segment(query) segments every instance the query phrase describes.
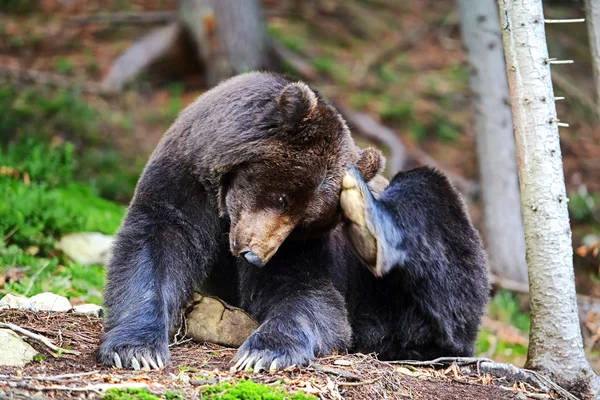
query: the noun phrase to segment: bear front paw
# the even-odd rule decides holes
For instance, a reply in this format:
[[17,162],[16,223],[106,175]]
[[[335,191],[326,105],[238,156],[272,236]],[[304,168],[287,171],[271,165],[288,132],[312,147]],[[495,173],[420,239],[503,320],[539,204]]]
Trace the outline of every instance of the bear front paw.
[[274,345],[277,342],[282,343],[278,340],[272,340],[273,345],[267,344],[268,340],[251,335],[248,339],[240,348],[233,360],[236,364],[230,369],[233,371],[240,371],[244,370],[248,371],[252,368],[254,372],[258,372],[262,370],[266,370],[270,372],[275,372],[286,368],[293,365],[300,366],[307,366],[314,358],[313,352],[305,346],[300,345],[296,346],[288,344],[284,345]]
[[142,369],[147,370],[153,369],[157,370],[163,368],[165,364],[170,358],[170,353],[168,349],[168,343],[148,344],[144,345],[139,343],[135,345],[123,343],[115,343],[115,341],[105,338],[98,351],[98,359],[106,365],[121,368],[126,368],[136,370]]

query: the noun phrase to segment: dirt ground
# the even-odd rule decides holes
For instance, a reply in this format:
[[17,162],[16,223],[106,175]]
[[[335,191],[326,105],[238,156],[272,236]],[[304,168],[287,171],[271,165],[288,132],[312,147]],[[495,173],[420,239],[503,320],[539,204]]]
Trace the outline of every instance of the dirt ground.
[[32,339],[24,338],[43,356],[23,367],[0,367],[0,399],[36,398],[40,399],[91,398],[101,398],[103,390],[113,387],[138,385],[144,387],[157,396],[170,392],[179,392],[189,399],[199,398],[203,386],[236,379],[248,379],[269,385],[280,385],[290,393],[298,391],[311,394],[323,399],[373,399],[377,398],[418,399],[496,399],[559,398],[552,394],[544,394],[527,384],[510,382],[502,378],[493,378],[488,375],[462,375],[457,368],[435,370],[431,368],[416,368],[379,361],[372,355],[355,354],[330,356],[318,359],[308,368],[290,368],[277,373],[229,373],[230,362],[236,350],[210,344],[182,343],[172,346],[172,359],[166,367],[159,371],[129,371],[110,368],[96,362],[94,353],[102,332],[102,319],[70,313],[49,313],[14,310],[0,310],[0,321],[11,323],[47,338],[60,347],[76,351],[81,354],[58,354]]

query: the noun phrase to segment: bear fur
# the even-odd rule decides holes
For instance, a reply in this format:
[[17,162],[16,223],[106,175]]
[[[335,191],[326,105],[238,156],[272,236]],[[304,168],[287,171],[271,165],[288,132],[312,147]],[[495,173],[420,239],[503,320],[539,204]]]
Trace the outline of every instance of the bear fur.
[[[459,195],[441,174],[426,169],[397,175],[384,191],[379,173],[383,167],[382,155],[375,149],[360,150],[354,143],[343,119],[320,95],[303,84],[278,75],[251,72],[231,79],[202,95],[182,113],[158,145],[142,175],[118,236],[109,266],[105,298],[108,315],[97,358],[106,364],[131,368],[161,368],[169,358],[168,341],[171,330],[179,320],[180,310],[196,287],[248,311],[261,325],[238,350],[236,367],[281,369],[293,364],[306,365],[316,356],[338,350],[376,351],[384,358],[470,355],[487,297],[487,264],[477,232],[473,228]],[[342,191],[342,180],[354,183]]]

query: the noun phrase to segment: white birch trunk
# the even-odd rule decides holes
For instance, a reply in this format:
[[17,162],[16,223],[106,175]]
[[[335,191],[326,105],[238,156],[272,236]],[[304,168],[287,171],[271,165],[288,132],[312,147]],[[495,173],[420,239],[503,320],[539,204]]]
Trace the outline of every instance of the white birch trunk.
[[531,328],[527,367],[545,372],[565,388],[586,398],[600,397],[598,380],[585,357],[577,310],[577,303],[574,280],[573,257],[566,192],[559,139],[554,96],[551,79],[544,25],[543,9],[541,0],[499,0],[501,23],[515,132],[523,217],[529,270],[529,284],[531,300]]
[[207,83],[212,86],[235,74],[264,68],[266,61],[266,33],[260,3],[256,0],[181,0],[179,4],[179,17],[195,42],[198,54],[206,69]]
[[527,284],[527,266],[525,258],[525,243],[521,213],[519,188],[512,119],[510,107],[508,100],[509,95],[497,4],[495,0],[458,0],[461,22],[462,38],[468,61],[471,86],[474,100],[476,134],[483,207],[486,245],[490,259],[492,272],[499,277]]
[[600,118],[600,0],[584,0],[586,16],[586,22],[588,29],[589,42],[592,59],[592,64],[594,76],[595,90],[595,108],[598,118]]

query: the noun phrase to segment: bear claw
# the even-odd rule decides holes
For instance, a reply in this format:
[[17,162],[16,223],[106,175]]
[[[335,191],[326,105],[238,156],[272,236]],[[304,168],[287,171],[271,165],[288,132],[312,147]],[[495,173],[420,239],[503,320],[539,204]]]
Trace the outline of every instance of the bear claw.
[[[132,357],[129,363],[132,369],[137,370],[158,370],[164,367],[164,363],[158,354],[155,359],[147,354],[144,356]],[[121,357],[117,352],[113,352],[112,361],[114,367],[119,368],[123,368],[124,363]],[[128,365],[127,360],[125,360],[125,365]]]
[[115,367],[117,368],[121,368],[123,367],[122,364],[121,359],[118,353],[114,352],[116,353],[113,353],[113,362]]

